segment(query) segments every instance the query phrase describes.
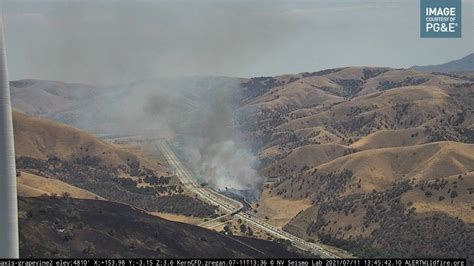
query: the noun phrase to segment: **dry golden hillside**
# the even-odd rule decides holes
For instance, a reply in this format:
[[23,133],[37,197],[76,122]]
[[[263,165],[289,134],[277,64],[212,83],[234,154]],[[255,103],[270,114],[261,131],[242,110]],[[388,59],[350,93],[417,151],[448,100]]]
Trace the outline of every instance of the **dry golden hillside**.
[[[376,149],[358,152],[341,157],[316,167],[300,170],[298,174],[294,174],[295,178],[284,179],[281,183],[275,184],[272,193],[289,199],[316,198],[325,195],[329,198],[361,193],[369,193],[373,191],[384,191],[390,189],[392,185],[398,182],[413,180],[417,182],[425,180],[433,180],[466,173],[474,170],[474,144],[468,144],[452,142],[438,142],[426,144],[403,147]],[[474,201],[474,194],[471,199]]]
[[[420,127],[428,131],[427,141],[462,139],[472,137],[472,110],[473,106],[472,95],[473,82],[468,78],[418,72],[411,70],[402,70],[360,67],[328,70],[319,72],[295,75],[290,78],[255,78],[244,84],[247,88],[244,93],[241,110],[243,116],[241,123],[254,138],[262,139],[266,148],[277,145],[286,145],[301,146],[301,142],[308,144],[331,143],[350,144],[372,133],[382,130],[396,130]],[[338,99],[328,101],[327,94]],[[460,128],[469,129],[469,132],[459,132]],[[318,96],[312,97],[316,94],[325,93],[325,97]],[[344,92],[338,92],[335,87]],[[459,135],[469,135],[464,137]]]
[[101,140],[90,134],[74,127],[44,119],[35,117],[14,111],[13,116],[15,140],[16,157],[29,157],[37,159],[46,160],[52,157],[56,157],[62,160],[70,161],[97,158],[102,166],[109,167],[122,167],[129,169],[138,163],[146,167],[159,171],[164,172],[158,165],[151,163],[135,154],[119,149],[111,144]]
[[445,114],[457,114],[461,112],[461,107],[456,105],[456,100],[451,98],[443,91],[435,86],[413,86],[397,88],[383,92],[378,92],[358,97],[346,102],[335,105],[323,111],[300,118],[293,119],[279,126],[276,130],[287,131],[298,130],[302,128],[309,127],[325,126],[334,133],[349,138],[358,138],[382,129],[401,129],[425,125],[436,117],[442,118],[449,117]]
[[31,196],[35,196],[47,193],[56,193],[64,190],[72,195],[95,195],[106,200],[124,203],[152,212],[162,212],[180,214],[188,216],[207,217],[214,216],[216,207],[204,203],[184,194],[184,190],[178,179],[166,172],[161,162],[136,147],[128,145],[114,145],[99,139],[92,135],[74,127],[13,111],[16,153],[16,165],[18,170],[32,174],[33,176],[23,173],[19,180],[20,193]]
[[[276,181],[265,186],[257,211],[258,215],[280,225],[288,220],[284,229],[305,238],[330,244],[349,250],[360,256],[441,256],[467,256],[474,240],[472,226],[474,214],[474,192],[472,172],[474,168],[474,83],[470,74],[423,73],[413,70],[365,67],[349,67],[294,75],[254,78],[244,84],[240,123],[246,132],[247,139],[259,148],[258,155],[262,162],[260,173]],[[277,204],[292,207],[278,209]]]
[[293,149],[288,155],[274,164],[268,166],[262,170],[262,173],[268,177],[277,176],[299,172],[302,170],[307,170],[311,167],[317,166],[331,161],[337,158],[351,153],[351,148],[336,144],[324,144],[318,145],[314,144],[310,144]]
[[17,177],[18,195],[24,197],[35,197],[47,195],[54,195],[63,196],[66,192],[69,197],[73,198],[84,199],[100,199],[101,197],[90,192],[70,185],[56,179],[41,177],[43,176],[39,176],[25,172],[21,172],[21,174]]
[[[427,189],[423,190],[419,189],[410,191],[404,194],[401,198],[401,202],[414,207],[417,213],[427,213],[438,212],[447,214],[449,216],[458,218],[469,224],[474,224],[474,210],[472,210],[474,197],[474,171],[458,175],[454,175],[443,178],[444,182],[438,187],[433,184],[436,184],[436,180],[432,180],[422,183],[426,185]],[[456,191],[457,196],[455,198],[453,192]]]
[[422,128],[408,128],[410,129],[390,130],[380,130],[360,139],[354,143],[349,146],[354,149],[363,150],[393,147],[400,147],[407,146],[416,145],[429,142],[427,139],[426,131]]

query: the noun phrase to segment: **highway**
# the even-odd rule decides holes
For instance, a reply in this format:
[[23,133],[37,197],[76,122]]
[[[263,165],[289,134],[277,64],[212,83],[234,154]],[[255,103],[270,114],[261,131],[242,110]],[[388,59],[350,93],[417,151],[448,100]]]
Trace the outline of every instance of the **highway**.
[[323,258],[338,258],[338,256],[325,249],[316,243],[311,243],[282,230],[266,222],[253,214],[244,212],[242,210],[243,204],[231,198],[225,196],[207,187],[202,187],[198,184],[196,182],[190,173],[182,164],[166,141],[158,141],[154,143],[156,147],[163,154],[169,165],[173,167],[176,175],[180,181],[187,189],[193,193],[200,199],[212,205],[218,206],[225,215],[219,217],[203,223],[199,225],[205,227],[217,221],[221,221],[231,216],[241,220],[254,227],[259,229],[275,238],[280,239],[289,240],[293,246],[303,250],[308,251]]

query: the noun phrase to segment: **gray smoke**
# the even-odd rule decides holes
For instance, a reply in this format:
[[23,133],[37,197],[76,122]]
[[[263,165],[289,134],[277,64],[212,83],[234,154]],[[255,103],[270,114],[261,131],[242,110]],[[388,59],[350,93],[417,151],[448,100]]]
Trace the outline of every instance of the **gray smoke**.
[[80,126],[94,132],[99,135],[139,135],[149,139],[161,138],[171,141],[180,152],[180,156],[197,177],[199,182],[204,182],[219,188],[252,189],[259,188],[263,181],[256,171],[259,162],[249,146],[243,141],[236,117],[236,111],[238,107],[240,98],[240,79],[219,77],[192,77],[185,78],[150,80],[109,87],[82,109],[82,114],[77,122]]
[[158,130],[165,138],[173,137],[179,144],[182,151],[181,155],[186,161],[201,181],[215,186],[220,189],[226,188],[247,189],[259,187],[263,181],[255,169],[258,165],[258,160],[247,145],[241,140],[239,127],[235,118],[235,111],[237,107],[239,98],[239,85],[235,80],[227,81],[211,80],[208,84],[190,83],[192,88],[179,91],[180,95],[170,95],[162,94],[149,97],[144,107],[144,111],[150,119],[158,121],[166,130]]
[[[65,122],[73,120],[73,124],[97,134],[111,135],[115,134],[157,136],[178,142],[182,152],[190,167],[203,181],[212,183],[219,187],[249,188],[257,186],[262,180],[254,169],[259,163],[250,148],[242,141],[234,112],[239,96],[238,79],[197,77],[189,78],[177,78],[192,75],[239,75],[244,73],[253,76],[275,64],[255,65],[256,62],[269,62],[276,59],[273,50],[279,48],[285,51],[299,33],[293,18],[283,18],[282,13],[288,12],[281,6],[269,7],[264,4],[213,1],[198,3],[177,3],[165,1],[38,1],[34,3],[9,0],[5,7],[14,43],[12,52],[19,63],[12,66],[17,78],[37,78],[88,83],[108,87],[101,89],[94,98],[89,97],[78,105],[56,117]],[[126,83],[134,80],[143,80],[138,82]],[[169,80],[163,77],[176,77]]]

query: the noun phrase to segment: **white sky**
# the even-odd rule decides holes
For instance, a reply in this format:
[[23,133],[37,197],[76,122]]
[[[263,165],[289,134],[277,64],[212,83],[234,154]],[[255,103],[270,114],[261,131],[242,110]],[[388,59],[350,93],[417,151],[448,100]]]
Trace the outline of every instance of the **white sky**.
[[361,65],[399,67],[442,63],[462,57],[474,51],[473,0],[463,1],[463,37],[459,39],[420,39],[419,34],[419,0],[380,0],[336,1],[332,0],[306,1],[179,1],[58,1],[40,0],[32,1],[4,0],[2,6],[6,32],[10,79],[33,78],[99,84],[116,83],[147,78],[199,75],[218,75],[248,77],[312,71],[343,66]]

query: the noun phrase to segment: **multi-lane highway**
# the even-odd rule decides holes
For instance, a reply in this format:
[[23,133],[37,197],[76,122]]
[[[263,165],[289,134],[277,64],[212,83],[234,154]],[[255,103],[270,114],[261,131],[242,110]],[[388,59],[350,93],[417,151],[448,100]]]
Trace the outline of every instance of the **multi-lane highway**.
[[173,167],[176,175],[184,186],[193,193],[200,199],[212,205],[218,206],[225,215],[201,224],[204,227],[209,224],[224,220],[226,217],[231,216],[240,219],[250,225],[261,230],[275,238],[280,239],[288,240],[296,247],[310,252],[323,258],[338,258],[338,256],[327,250],[323,247],[315,243],[311,243],[306,241],[267,223],[263,220],[250,213],[242,212],[243,204],[231,198],[225,196],[209,188],[198,185],[188,170],[182,164],[166,141],[157,141],[155,144],[157,149],[163,154],[169,165]]

